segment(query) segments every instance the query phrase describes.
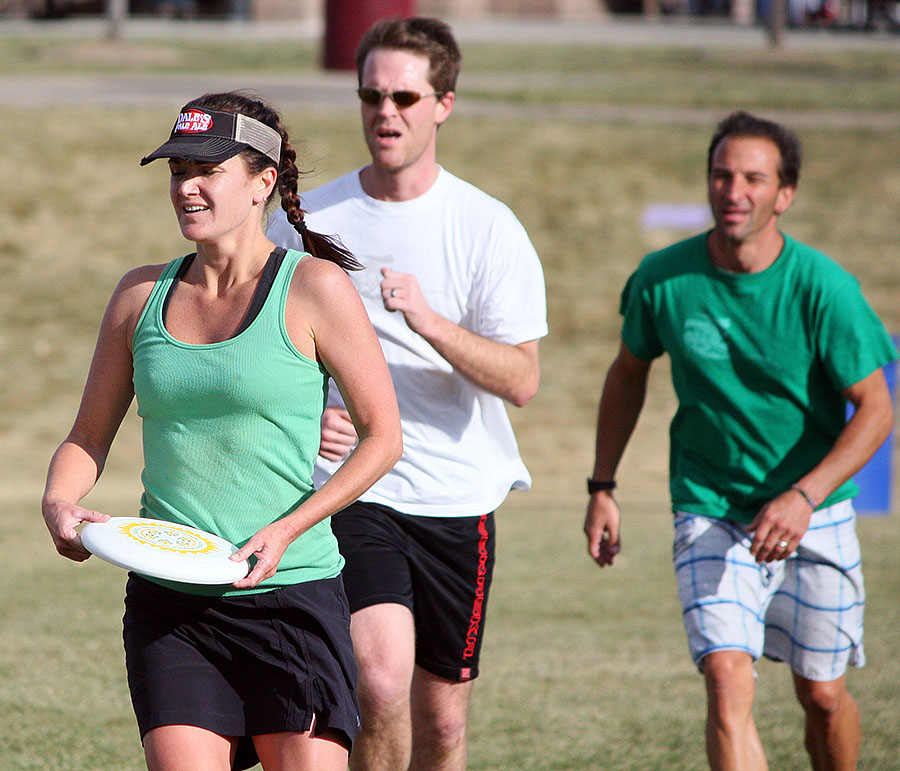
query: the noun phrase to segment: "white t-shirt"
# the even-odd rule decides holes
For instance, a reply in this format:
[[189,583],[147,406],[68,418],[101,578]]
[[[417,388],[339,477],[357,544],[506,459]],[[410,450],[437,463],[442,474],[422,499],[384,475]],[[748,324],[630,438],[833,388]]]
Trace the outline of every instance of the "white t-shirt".
[[[535,340],[547,334],[544,280],[540,261],[523,227],[507,206],[443,169],[428,192],[409,202],[384,202],[368,196],[361,187],[358,170],[301,196],[310,230],[338,237],[366,269],[349,274],[361,296],[382,345],[398,397],[405,451],[393,469],[360,498],[409,514],[446,517],[479,515],[498,508],[511,488],[528,489],[532,481],[521,459],[503,400],[466,380],[422,337],[409,328],[402,313],[385,311],[380,290],[382,267],[415,275],[430,307],[441,316],[491,340],[511,344]],[[280,209],[270,219],[267,236],[277,244],[302,250],[299,236]],[[318,456],[314,480],[319,486],[339,465]],[[330,388],[329,405],[343,405],[337,389]]]

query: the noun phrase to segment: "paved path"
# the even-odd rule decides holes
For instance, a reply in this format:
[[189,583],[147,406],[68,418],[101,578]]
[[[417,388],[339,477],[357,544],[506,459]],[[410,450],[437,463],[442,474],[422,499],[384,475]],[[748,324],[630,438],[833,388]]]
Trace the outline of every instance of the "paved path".
[[[0,105],[25,108],[66,105],[178,105],[202,92],[247,88],[258,92],[282,107],[308,106],[323,109],[356,111],[355,78],[351,73],[309,72],[296,75],[255,73],[202,74],[132,73],[0,76]],[[764,30],[727,25],[602,21],[577,24],[541,21],[494,20],[486,22],[464,22],[453,24],[461,42],[503,40],[634,45],[668,45],[721,46],[767,49]],[[710,125],[721,117],[721,108],[676,108],[618,105],[524,105],[500,100],[466,99],[466,89],[498,93],[516,88],[517,78],[508,74],[464,73],[460,77],[460,98],[456,106],[460,114],[550,119],[583,122],[629,122]],[[226,36],[249,37],[260,41],[278,39],[316,40],[321,33],[316,24],[290,23],[169,22],[156,20],[129,22],[126,37],[136,40],[159,36],[204,39]],[[828,126],[900,129],[900,112],[842,110],[784,111],[767,113],[794,126]],[[900,35],[804,31],[787,33],[786,47],[896,48],[900,55]],[[50,23],[0,23],[0,37],[36,35],[75,39],[103,39],[103,20]],[[584,80],[583,76],[548,73],[529,75],[530,80],[549,87],[573,85]]]
[[[308,74],[294,77],[259,74],[198,75],[84,74],[53,76],[49,75],[0,77],[0,105],[23,108],[69,105],[138,106],[178,106],[200,93],[245,88],[255,91],[282,108],[307,107],[355,112],[358,105],[354,92],[356,78],[348,74]],[[575,122],[676,124],[709,126],[722,118],[722,109],[619,105],[526,105],[501,101],[465,99],[465,86],[492,89],[491,78],[486,75],[473,76],[460,81],[461,93],[456,109],[460,115],[553,120]],[[900,111],[816,110],[811,111],[771,110],[765,114],[796,127],[868,128],[882,130],[900,130]]]

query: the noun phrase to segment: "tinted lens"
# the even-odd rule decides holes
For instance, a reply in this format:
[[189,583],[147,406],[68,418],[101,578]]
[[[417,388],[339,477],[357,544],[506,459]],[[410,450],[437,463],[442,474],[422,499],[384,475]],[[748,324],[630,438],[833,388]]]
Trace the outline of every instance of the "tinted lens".
[[384,93],[374,88],[368,87],[362,87],[358,89],[357,93],[361,101],[372,106],[380,106],[385,97],[389,97],[398,108],[406,108],[412,106],[423,98],[423,95],[413,91],[402,90],[391,93]]
[[374,106],[379,106],[383,100],[384,96],[383,94],[374,88],[363,87],[358,89],[357,93],[360,100],[365,103]]
[[397,91],[389,95],[398,108],[405,108],[411,106],[420,100],[423,96],[418,93],[411,91]]

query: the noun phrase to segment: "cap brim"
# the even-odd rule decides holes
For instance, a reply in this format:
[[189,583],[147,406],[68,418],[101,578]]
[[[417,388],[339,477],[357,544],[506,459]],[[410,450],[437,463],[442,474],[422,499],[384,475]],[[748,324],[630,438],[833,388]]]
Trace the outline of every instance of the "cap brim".
[[228,159],[249,148],[249,144],[224,137],[179,135],[172,137],[152,153],[142,158],[139,165],[143,166],[159,158],[177,158],[204,163],[219,163]]

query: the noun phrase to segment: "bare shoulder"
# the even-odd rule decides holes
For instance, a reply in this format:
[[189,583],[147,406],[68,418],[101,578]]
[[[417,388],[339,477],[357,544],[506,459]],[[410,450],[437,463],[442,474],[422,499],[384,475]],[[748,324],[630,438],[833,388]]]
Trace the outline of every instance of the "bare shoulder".
[[357,295],[356,289],[344,269],[332,261],[307,256],[299,262],[295,270],[291,286],[291,294],[294,299],[304,302],[311,302],[315,304]]
[[339,330],[346,330],[348,325],[365,317],[365,311],[356,289],[344,270],[330,261],[307,256],[298,263],[292,279],[286,307],[285,319],[289,336],[299,351],[310,358],[321,356],[320,346],[328,347],[328,340]]
[[112,295],[107,310],[107,315],[114,321],[136,323],[138,317],[146,304],[153,287],[165,268],[165,264],[140,266],[129,271],[121,278]]
[[139,291],[143,288],[149,291],[153,285],[159,278],[167,264],[156,264],[154,265],[146,265],[131,269],[120,280],[115,290],[117,294]]

